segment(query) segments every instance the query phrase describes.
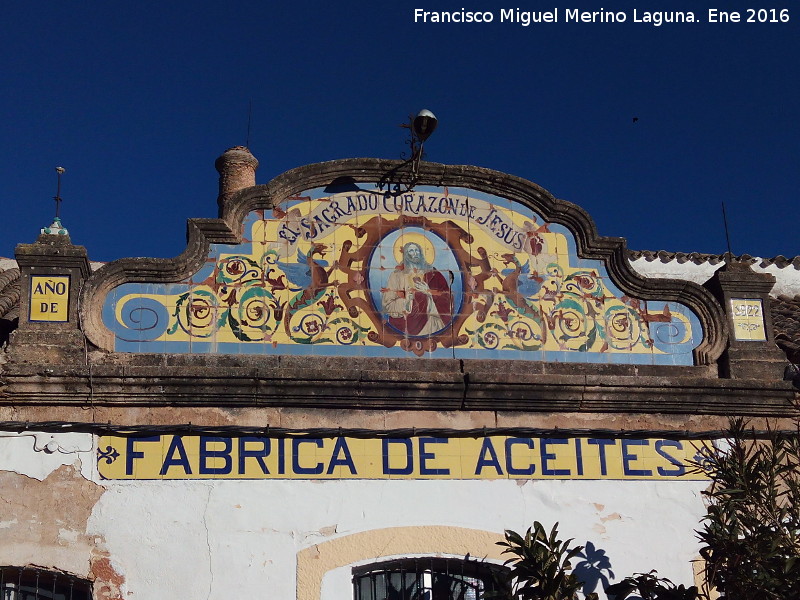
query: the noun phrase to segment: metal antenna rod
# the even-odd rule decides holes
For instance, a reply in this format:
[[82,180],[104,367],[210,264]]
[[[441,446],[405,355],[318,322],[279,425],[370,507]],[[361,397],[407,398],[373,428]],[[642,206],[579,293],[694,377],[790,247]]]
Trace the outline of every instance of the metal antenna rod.
[[252,108],[252,98],[249,102],[248,114],[247,135],[245,148],[249,148],[250,134],[251,130]]
[[722,207],[722,212],[725,232],[728,252],[728,261],[732,260],[732,254],[730,241],[728,224],[727,219],[725,205],[724,201],[721,203]]
[[62,198],[60,196],[61,180],[61,176],[65,173],[65,169],[59,166],[55,168],[57,175],[57,192],[54,198],[56,206],[55,217],[58,218],[60,210],[60,203],[62,202]]

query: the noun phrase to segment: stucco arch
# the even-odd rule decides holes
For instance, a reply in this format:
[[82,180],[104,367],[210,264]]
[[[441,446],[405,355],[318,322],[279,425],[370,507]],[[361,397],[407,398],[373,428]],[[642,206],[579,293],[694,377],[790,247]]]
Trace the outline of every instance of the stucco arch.
[[340,537],[304,549],[297,553],[297,600],[319,600],[323,577],[330,570],[370,559],[379,560],[385,557],[404,555],[439,554],[480,557],[501,561],[502,548],[496,544],[503,539],[502,533],[448,526],[409,526],[366,531]]

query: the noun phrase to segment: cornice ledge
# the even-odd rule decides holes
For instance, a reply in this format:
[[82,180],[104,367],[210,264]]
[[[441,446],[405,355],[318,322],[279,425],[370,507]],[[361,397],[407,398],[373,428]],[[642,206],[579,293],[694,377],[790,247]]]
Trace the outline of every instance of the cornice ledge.
[[700,414],[797,417],[796,392],[788,382],[765,382],[761,380],[710,380],[701,378],[685,381],[667,377],[610,377],[588,376],[558,377],[546,376],[530,377],[524,382],[501,376],[472,382],[466,387],[459,371],[418,373],[377,372],[354,369],[341,372],[330,369],[309,372],[299,369],[278,373],[249,368],[235,372],[195,369],[191,374],[177,368],[166,374],[157,372],[157,366],[135,372],[121,367],[101,371],[82,367],[57,369],[57,373],[35,372],[33,365],[24,373],[3,375],[0,406],[157,406],[273,408],[277,407],[382,410],[449,410],[663,414]]

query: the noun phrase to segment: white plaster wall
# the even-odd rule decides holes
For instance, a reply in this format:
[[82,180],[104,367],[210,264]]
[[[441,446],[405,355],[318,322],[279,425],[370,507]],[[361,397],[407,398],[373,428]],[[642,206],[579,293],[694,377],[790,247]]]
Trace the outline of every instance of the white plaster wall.
[[[0,270],[6,270],[19,267],[15,258],[0,257]],[[90,267],[92,271],[96,271],[101,267],[106,264],[106,262],[90,261]]]
[[[93,462],[94,451],[86,451],[88,436],[59,440],[75,451],[47,454],[34,448],[35,436],[0,437],[0,468],[42,478],[62,464],[82,463],[82,474],[105,488],[89,519],[86,533],[101,543],[124,580],[126,597],[142,600],[173,598],[224,600],[230,597],[295,599],[296,553],[314,544],[354,533],[400,526],[442,525],[501,532],[507,528],[523,531],[536,519],[548,527],[559,521],[561,536],[584,545],[589,541],[607,553],[617,578],[657,568],[661,575],[681,583],[692,583],[691,561],[698,553],[694,532],[704,511],[700,493],[706,484],[687,481],[507,481],[233,481],[100,481]],[[351,600],[350,566],[330,571],[323,581],[322,600]],[[14,492],[2,489],[0,496]]]
[[676,261],[672,261],[665,263],[659,260],[648,261],[643,257],[630,261],[630,263],[641,276],[652,278],[662,278],[683,279],[702,284],[710,278],[716,270],[722,266],[721,264],[714,265],[707,263],[695,264],[691,262],[687,262],[682,264]]
[[79,463],[82,474],[88,479],[93,478],[97,467],[92,459],[94,453],[93,436],[89,434],[72,433],[62,434],[54,434],[39,432],[26,432],[20,433],[0,431],[0,470],[12,471],[41,481],[60,466]]
[[[271,598],[295,598],[296,552],[332,536],[405,525],[447,525],[501,532],[506,528],[523,530],[537,519],[549,526],[558,520],[563,538],[574,537],[577,543],[592,542],[609,556],[614,572],[622,576],[657,568],[662,575],[679,582],[692,582],[691,560],[698,554],[693,531],[704,511],[699,495],[704,484],[695,482],[537,481],[519,485],[514,481],[319,481],[259,481],[105,482],[109,492],[103,495],[90,522],[90,530],[104,537],[109,551],[124,568],[128,589],[140,600],[174,597],[224,599],[232,593],[251,597],[268,593]],[[348,568],[329,574],[338,585],[324,581],[323,600],[349,600],[352,595]]]
[[[682,279],[702,284],[709,279],[722,264],[713,265],[709,263],[696,264],[690,261],[681,264],[675,260],[665,263],[659,260],[648,261],[643,257],[630,261],[634,269],[644,277]],[[793,297],[800,294],[800,270],[790,265],[781,268],[774,264],[763,268],[759,266],[761,259],[756,259],[756,263],[751,266],[754,272],[769,273],[776,277],[776,282],[771,292],[772,297],[783,295]]]
[[[440,484],[427,489],[418,488],[414,492],[432,496],[432,500],[423,503],[418,515],[406,514],[406,522],[413,524],[447,524],[491,530],[499,533],[508,528],[522,533],[537,519],[548,529],[558,521],[561,540],[574,538],[574,545],[585,545],[590,542],[610,558],[612,569],[619,579],[637,572],[647,572],[656,567],[660,574],[677,582],[692,583],[691,561],[697,556],[698,546],[693,532],[704,511],[699,492],[706,486],[697,482],[607,481],[530,481],[521,486],[515,481],[476,481],[438,482],[417,482],[418,487],[429,483]],[[352,569],[348,566],[330,571],[323,580],[322,600],[348,600],[351,596]],[[604,598],[601,586],[596,591]],[[403,482],[389,482],[398,487]]]
[[0,435],[0,565],[27,565],[31,564],[86,576],[91,558],[91,543],[86,534],[87,519],[101,491],[92,481],[96,477],[92,436],[81,434],[49,434],[37,432],[14,433],[2,431]]
[[765,268],[755,268],[756,271],[770,273],[776,277],[776,283],[770,294],[774,296],[785,295],[791,297],[800,294],[800,271],[791,266],[780,268],[775,265],[771,265]]

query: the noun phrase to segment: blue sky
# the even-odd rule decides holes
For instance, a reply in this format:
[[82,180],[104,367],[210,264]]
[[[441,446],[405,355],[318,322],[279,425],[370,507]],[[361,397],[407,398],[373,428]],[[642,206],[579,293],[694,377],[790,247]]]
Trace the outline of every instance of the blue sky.
[[[0,223],[0,256],[12,256],[17,242],[31,242],[53,216],[57,164],[64,167],[62,216],[74,243],[86,245],[91,259],[107,261],[126,256],[175,256],[183,250],[186,218],[216,216],[217,174],[212,163],[226,148],[246,142],[249,104],[252,100],[251,149],[260,161],[258,184],[300,164],[357,156],[397,158],[406,150],[404,132],[396,126],[423,107],[437,114],[440,126],[425,147],[430,161],[488,167],[523,177],[588,210],[603,235],[627,237],[629,248],[716,253],[726,251],[720,204],[726,202],[733,252],[771,257],[800,255],[797,233],[800,150],[800,5],[795,2],[650,0],[487,2],[231,2],[9,2],[4,8],[0,52],[2,62],[0,194],[4,217]],[[789,8],[790,22],[713,24],[705,22],[708,6],[745,12],[745,8]],[[493,11],[492,24],[414,24],[414,8],[441,11],[463,9]],[[526,26],[498,22],[501,8],[560,10],[562,22]],[[693,10],[702,22],[655,26],[631,22],[634,10]],[[595,9],[626,11],[628,23],[563,23],[566,8]]]

